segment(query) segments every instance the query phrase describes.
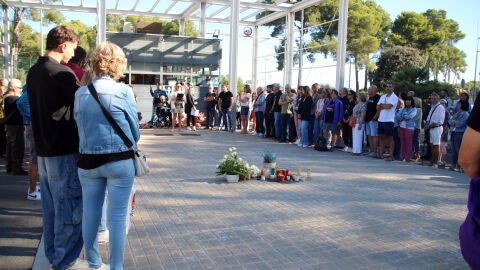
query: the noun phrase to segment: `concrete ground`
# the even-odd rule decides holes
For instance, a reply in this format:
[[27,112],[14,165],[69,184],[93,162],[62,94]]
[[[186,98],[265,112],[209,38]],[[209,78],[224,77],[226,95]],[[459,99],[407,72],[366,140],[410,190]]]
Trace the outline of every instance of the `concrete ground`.
[[[205,130],[194,132],[184,130],[172,132],[166,129],[142,130],[140,148],[147,153],[152,170],[150,174],[134,180],[137,191],[133,226],[129,232],[125,258],[125,269],[344,269],[468,269],[461,256],[458,241],[458,229],[465,216],[468,191],[468,179],[464,174],[407,163],[383,161],[364,156],[353,156],[339,151],[320,152],[249,135]],[[215,175],[215,165],[228,151],[230,146],[235,146],[239,155],[251,163],[261,167],[260,151],[276,150],[278,166],[294,172],[299,167],[304,173],[307,167],[312,169],[313,179],[299,183],[283,184],[254,180],[230,184]],[[33,269],[46,269],[44,263],[35,265]],[[41,249],[41,245],[35,262],[41,262]],[[103,255],[107,260],[107,246],[102,246]]]

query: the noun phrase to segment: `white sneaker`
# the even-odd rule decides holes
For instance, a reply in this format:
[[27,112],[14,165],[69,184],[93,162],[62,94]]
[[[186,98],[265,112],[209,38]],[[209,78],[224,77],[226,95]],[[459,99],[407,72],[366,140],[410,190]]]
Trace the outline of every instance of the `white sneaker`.
[[196,131],[197,130],[195,126],[191,129],[194,131]]
[[98,268],[89,268],[89,270],[110,270],[110,269],[109,265],[101,263],[103,264]]
[[348,146],[345,146],[343,150],[344,152],[348,152]]
[[69,270],[81,270],[90,269],[87,261],[83,259],[77,259],[73,265],[66,269]]
[[27,196],[27,200],[41,200],[41,195],[39,191],[35,191],[31,193],[28,192],[29,190],[29,188],[27,188]]
[[191,130],[193,129],[189,126],[187,126],[187,130]]
[[98,231],[97,235],[98,241],[98,243],[108,243],[109,241],[109,230],[101,230],[103,231]]

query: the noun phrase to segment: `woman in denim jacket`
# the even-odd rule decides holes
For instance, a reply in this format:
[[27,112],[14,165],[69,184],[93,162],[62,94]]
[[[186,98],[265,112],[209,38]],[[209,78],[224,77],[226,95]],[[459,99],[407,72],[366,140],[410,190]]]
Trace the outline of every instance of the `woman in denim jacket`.
[[[89,91],[87,86],[83,86],[75,93],[74,116],[78,126],[79,138],[79,149],[78,172],[82,188],[83,198],[83,236],[87,261],[91,269],[108,269],[107,265],[103,264],[96,239],[104,201],[105,189],[108,189],[108,201],[107,216],[109,232],[110,269],[123,269],[124,252],[126,240],[126,221],[128,202],[135,174],[133,154],[105,117],[99,105]],[[96,90],[101,102],[129,139],[133,142],[135,148],[140,136],[136,106],[132,89],[125,84],[116,82],[124,73],[127,61],[121,49],[113,43],[105,42],[98,46],[92,57],[92,68],[97,76],[92,83]]]
[[453,156],[452,169],[456,171],[460,171],[461,170],[458,164],[458,156],[464,133],[467,127],[467,122],[469,115],[468,111],[470,107],[468,101],[464,100],[460,100],[457,104],[457,108],[454,108],[456,112],[453,116],[449,121],[449,124],[452,130],[451,135],[451,140],[453,148]]
[[399,124],[399,134],[401,145],[401,158],[403,162],[410,162],[412,153],[412,146],[414,130],[416,125],[415,120],[415,116],[417,112],[414,102],[413,97],[407,96],[404,101],[405,107],[396,112],[396,120]]

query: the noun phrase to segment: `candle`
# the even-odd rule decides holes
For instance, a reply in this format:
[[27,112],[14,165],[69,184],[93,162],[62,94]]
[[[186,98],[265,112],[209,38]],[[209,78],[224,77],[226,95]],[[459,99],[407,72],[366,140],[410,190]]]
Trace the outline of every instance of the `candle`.
[[300,176],[301,174],[301,168],[297,168],[297,175]]
[[307,168],[307,177],[311,177],[311,168]]

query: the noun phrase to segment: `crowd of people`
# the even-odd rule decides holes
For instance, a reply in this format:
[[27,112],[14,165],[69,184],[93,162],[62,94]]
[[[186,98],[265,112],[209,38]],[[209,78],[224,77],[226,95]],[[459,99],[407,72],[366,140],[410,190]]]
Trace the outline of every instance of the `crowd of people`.
[[[80,38],[72,29],[64,26],[57,26],[48,33],[46,41],[46,52],[29,70],[25,86],[19,79],[1,80],[0,111],[0,156],[6,160],[6,173],[21,176],[29,174],[30,182],[27,193],[27,199],[41,201],[43,212],[43,239],[45,254],[52,269],[123,269],[124,254],[126,239],[128,206],[135,175],[134,150],[139,139],[139,121],[134,93],[130,86],[118,82],[125,72],[127,61],[121,48],[110,42],[100,43],[93,53],[88,66],[85,50],[78,45]],[[100,232],[108,228],[109,264],[103,263],[98,244]],[[113,119],[133,145],[129,147],[107,118]],[[25,145],[31,154],[27,171],[23,169]],[[78,259],[81,249],[85,250],[86,260]]]
[[[138,112],[132,88],[117,81],[125,72],[127,62],[124,53],[117,45],[107,42],[99,44],[87,65],[85,50],[78,46],[79,36],[68,27],[60,26],[51,30],[47,37],[46,52],[29,71],[25,86],[19,79],[1,80],[0,141],[0,155],[6,159],[6,172],[15,175],[30,175],[27,199],[42,201],[45,254],[53,269],[123,269],[127,208],[135,174],[133,151],[140,137]],[[467,160],[462,140],[466,131],[472,132],[466,125],[477,126],[470,116],[472,109],[467,92],[454,104],[445,91],[432,92],[424,107],[414,92],[396,93],[394,83],[388,83],[384,94],[379,96],[377,86],[371,84],[366,93],[343,89],[322,88],[318,83],[308,86],[298,85],[295,90],[287,83],[283,89],[279,83],[253,89],[247,84],[239,94],[232,93],[227,84],[220,85],[220,92],[210,84],[207,93],[202,97],[205,117],[204,128],[246,134],[273,139],[280,143],[291,143],[303,148],[315,147],[326,140],[326,149],[332,151],[337,147],[339,138],[343,141],[343,151],[355,155],[367,155],[377,159],[408,162],[417,161],[421,158],[430,161],[431,166],[444,168],[447,149],[452,151],[451,170],[461,171],[463,163],[469,176],[478,173],[478,166]],[[159,82],[150,92],[153,98],[151,122],[160,114],[169,112],[171,129],[184,127],[194,132],[199,126],[195,119],[200,110],[194,87],[191,83],[178,82],[170,95]],[[109,265],[103,263],[98,246],[98,230],[105,227],[101,218],[107,217],[109,232]],[[28,172],[22,168],[26,145],[29,149],[30,157]],[[110,122],[115,121],[127,138],[122,138]],[[83,247],[88,260],[77,260]],[[129,147],[125,140],[130,140],[134,146]],[[106,193],[109,201],[105,210]],[[478,103],[474,110],[478,114]],[[423,129],[424,139],[420,139]]]
[[[445,90],[435,91],[430,94],[426,102],[415,96],[415,92],[395,93],[395,85],[389,81],[383,95],[378,94],[378,87],[371,84],[366,93],[343,89],[339,93],[336,89],[322,88],[317,82],[311,86],[298,86],[295,90],[288,84],[283,88],[277,83],[257,88],[255,93],[248,84],[236,96],[229,90],[228,85],[222,85],[220,94],[211,86],[203,99],[206,105],[205,113],[207,117],[205,128],[232,132],[236,129],[240,129],[240,133],[274,139],[280,143],[292,143],[304,148],[314,147],[324,138],[327,142],[327,150],[332,151],[340,145],[342,151],[356,155],[365,155],[388,161],[418,162],[421,158],[425,161],[429,160],[432,167],[449,168],[456,171],[463,171],[458,163],[458,155],[467,120],[472,107],[469,101],[468,93],[462,92],[458,101],[454,105]],[[236,126],[234,126],[232,108],[237,110]],[[453,158],[446,161],[448,148]]]

